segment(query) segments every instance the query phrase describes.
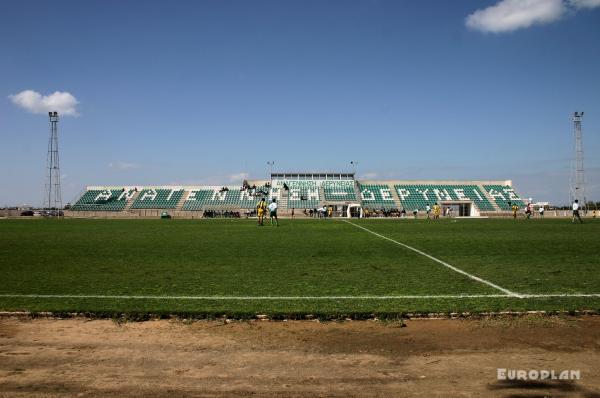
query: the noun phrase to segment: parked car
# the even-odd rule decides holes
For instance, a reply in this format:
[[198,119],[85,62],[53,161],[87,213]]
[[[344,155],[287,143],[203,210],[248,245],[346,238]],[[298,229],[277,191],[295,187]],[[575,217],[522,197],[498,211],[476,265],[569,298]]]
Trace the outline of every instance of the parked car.
[[32,210],[25,210],[20,213],[21,216],[34,216],[34,211]]
[[47,210],[42,212],[42,215],[46,217],[55,217],[64,216],[64,215],[63,211],[57,210]]

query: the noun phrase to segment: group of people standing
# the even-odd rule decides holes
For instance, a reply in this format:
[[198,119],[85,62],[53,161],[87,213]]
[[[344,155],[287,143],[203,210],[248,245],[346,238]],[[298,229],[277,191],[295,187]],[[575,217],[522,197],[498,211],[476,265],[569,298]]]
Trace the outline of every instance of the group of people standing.
[[272,202],[267,205],[265,198],[261,198],[261,199],[257,206],[258,223],[259,227],[264,225],[264,217],[267,210],[269,211],[270,221],[272,226],[274,225],[278,227],[279,226],[278,222],[277,211],[278,206],[275,198],[272,199]]
[[[427,219],[431,219],[432,213],[433,215],[433,219],[439,219],[441,212],[441,207],[437,202],[435,202],[432,208],[428,203],[426,206]],[[416,218],[418,210],[415,210],[413,213],[415,217]],[[451,207],[447,209],[451,212]],[[445,216],[449,216],[448,211]]]
[[[579,202],[576,198],[572,204],[571,209],[572,207],[572,223],[578,222],[583,224],[583,221],[580,215],[579,211],[580,207]],[[525,218],[530,219],[533,215],[533,207],[532,203],[527,203],[525,207]],[[517,220],[518,212],[520,208],[517,204],[513,204],[509,201],[508,204],[512,212],[513,218]],[[539,206],[538,210],[540,218],[544,218],[545,209],[544,206]]]
[[[268,210],[271,225],[279,226],[277,214],[278,205],[275,198],[267,205],[265,198],[261,198],[256,208],[258,217],[258,225],[263,227],[265,214]],[[443,208],[436,202],[432,207],[428,203],[425,208],[428,219],[439,219]],[[326,208],[324,205],[323,208],[310,210],[310,216],[331,217],[333,208],[332,207]],[[572,205],[572,222],[584,223],[579,213],[580,206],[578,200],[575,200]],[[525,215],[527,219],[531,218],[533,214],[533,207],[531,203],[527,203],[525,210]],[[516,219],[519,209],[519,205],[507,202],[513,214],[513,218]],[[451,217],[452,207],[445,208],[445,217]],[[540,206],[538,211],[542,219],[544,216],[544,207]],[[418,209],[414,209],[413,214],[415,219],[418,215]],[[400,213],[401,218],[406,214],[404,208]],[[294,209],[292,209],[292,219],[294,214]],[[306,209],[303,211],[308,215]],[[236,217],[233,214],[228,216]]]

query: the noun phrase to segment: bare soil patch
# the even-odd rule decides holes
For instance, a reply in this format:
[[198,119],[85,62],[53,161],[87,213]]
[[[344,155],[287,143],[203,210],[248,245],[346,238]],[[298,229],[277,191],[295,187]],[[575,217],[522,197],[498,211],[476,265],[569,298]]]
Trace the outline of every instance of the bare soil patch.
[[[139,396],[162,397],[372,397],[408,396],[505,397],[575,396],[600,398],[600,317],[534,317],[498,318],[479,320],[409,320],[403,328],[399,324],[373,321],[322,322],[312,321],[291,321],[285,322],[255,321],[226,323],[217,321],[190,322],[163,320],[119,324],[110,320],[0,318],[0,397],[128,397]],[[562,370],[572,369],[581,370],[581,379],[576,381],[497,381],[497,368]]]

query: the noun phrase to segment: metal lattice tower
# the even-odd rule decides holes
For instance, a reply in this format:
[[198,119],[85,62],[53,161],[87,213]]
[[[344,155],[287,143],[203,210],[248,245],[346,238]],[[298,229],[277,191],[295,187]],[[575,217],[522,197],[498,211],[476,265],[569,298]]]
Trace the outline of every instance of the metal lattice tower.
[[581,123],[584,113],[585,112],[574,112],[572,119],[574,124],[575,146],[575,162],[573,171],[574,173],[571,183],[571,201],[578,200],[581,206],[585,206],[586,202],[585,191],[584,166],[584,156],[582,144],[582,136]]
[[59,161],[58,138],[58,131],[57,126],[59,117],[57,112],[49,112],[50,128],[50,136],[48,145],[47,160],[47,171],[44,198],[44,207],[47,209],[52,209],[63,210],[62,202],[61,185],[60,181],[61,179]]

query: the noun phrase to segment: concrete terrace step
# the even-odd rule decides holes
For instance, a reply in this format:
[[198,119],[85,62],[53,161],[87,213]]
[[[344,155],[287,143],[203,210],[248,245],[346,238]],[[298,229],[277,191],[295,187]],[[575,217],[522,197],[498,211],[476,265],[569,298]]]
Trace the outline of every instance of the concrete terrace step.
[[499,212],[502,211],[498,205],[497,204],[494,198],[489,195],[488,191],[484,188],[483,184],[478,184],[477,186],[484,194],[486,198],[491,204],[494,208],[494,210]]
[[127,203],[123,210],[124,211],[129,211],[131,208],[133,204],[137,199],[140,194],[140,190],[137,190],[132,197]]

